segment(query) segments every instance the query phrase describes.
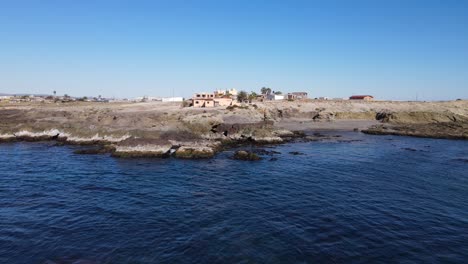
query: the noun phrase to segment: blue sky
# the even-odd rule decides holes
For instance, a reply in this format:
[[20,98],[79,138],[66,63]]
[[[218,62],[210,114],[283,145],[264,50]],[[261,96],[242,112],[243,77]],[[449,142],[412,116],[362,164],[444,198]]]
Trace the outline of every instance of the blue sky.
[[444,100],[468,97],[468,1],[293,1],[263,1],[255,0],[221,1],[164,1],[42,0],[34,1],[0,1],[0,93],[51,93],[54,89],[58,93],[79,96],[100,94],[107,97],[164,96],[178,95],[188,97],[194,92],[228,88],[250,91],[266,86],[283,92],[306,91],[312,96],[346,97],[352,94],[371,94],[381,99],[410,100]]

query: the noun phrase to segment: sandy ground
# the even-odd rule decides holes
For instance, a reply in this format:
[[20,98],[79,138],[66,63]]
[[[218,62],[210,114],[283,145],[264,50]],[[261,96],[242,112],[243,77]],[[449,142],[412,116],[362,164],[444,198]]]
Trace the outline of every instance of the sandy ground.
[[457,114],[468,116],[468,100],[448,101],[423,102],[415,101],[371,101],[349,100],[336,101],[330,100],[311,100],[307,101],[298,101],[290,102],[286,101],[268,102],[261,104],[269,108],[276,108],[281,109],[296,108],[303,112],[307,112],[314,111],[318,109],[324,109],[325,111],[336,112],[366,112],[371,111],[378,112],[382,111],[411,112],[419,111],[442,112],[448,111]]

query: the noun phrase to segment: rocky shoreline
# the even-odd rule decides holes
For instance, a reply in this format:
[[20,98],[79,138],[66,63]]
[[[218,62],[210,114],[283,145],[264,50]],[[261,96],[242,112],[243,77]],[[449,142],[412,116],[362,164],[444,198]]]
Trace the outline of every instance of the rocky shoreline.
[[[16,133],[6,134],[0,134],[0,143],[5,142],[17,142],[24,141],[28,142],[47,141],[55,141],[60,144],[78,145],[89,146],[74,152],[78,154],[102,154],[107,153],[118,158],[141,158],[145,157],[158,158],[167,158],[172,157],[180,159],[201,159],[212,158],[217,153],[223,150],[246,145],[266,145],[279,144],[292,141],[292,140],[305,137],[304,133],[275,129],[268,121],[263,123],[241,124],[223,124],[223,128],[229,127],[230,136],[228,136],[226,130],[219,131],[213,130],[208,134],[202,136],[188,132],[182,133],[179,131],[171,131],[158,138],[141,138],[128,135],[118,137],[97,134],[91,137],[80,137],[72,136],[57,129],[53,129],[40,132],[20,131]],[[261,135],[256,134],[261,129]]]
[[364,133],[372,135],[387,135],[406,136],[427,138],[444,139],[449,139],[468,140],[468,124],[440,123],[436,124],[414,124],[400,125],[382,124],[371,127],[361,131]]
[[[347,139],[341,139],[341,135],[325,135],[318,132],[307,134],[302,131],[292,131],[276,128],[267,123],[260,127],[259,124],[231,124],[230,127],[234,127],[246,129],[253,131],[257,128],[268,131],[269,136],[258,137],[250,134],[234,133],[231,137],[225,136],[225,132],[213,132],[215,136],[211,135],[211,139],[204,139],[194,135],[184,134],[182,140],[180,133],[176,132],[172,133],[174,138],[166,136],[162,139],[150,139],[129,137],[125,136],[120,138],[116,138],[108,136],[101,136],[97,135],[89,138],[81,138],[71,137],[71,141],[57,129],[37,133],[23,132],[0,137],[0,143],[15,142],[35,142],[54,141],[58,145],[66,145],[83,146],[73,152],[76,154],[87,155],[108,154],[116,158],[165,158],[188,159],[207,159],[212,158],[220,152],[236,148],[247,149],[255,148],[255,151],[239,150],[235,152],[233,159],[241,160],[254,161],[261,160],[263,155],[271,156],[271,154],[279,154],[274,151],[265,151],[262,147],[271,147],[280,144],[299,142],[307,142],[332,140],[338,142],[349,142]],[[299,155],[295,152],[292,152],[293,155]],[[186,137],[196,138],[191,140]]]
[[[184,108],[175,104],[137,104],[115,105],[104,104],[72,105],[62,104],[51,106],[38,105],[18,106],[0,106],[0,142],[53,140],[61,144],[85,145],[90,147],[76,152],[80,154],[93,154],[110,153],[113,157],[124,158],[149,157],[159,158],[200,159],[211,158],[221,151],[245,145],[279,144],[303,140],[314,141],[326,138],[319,135],[307,135],[300,131],[311,131],[329,126],[331,130],[339,130],[340,124],[346,122],[345,130],[377,135],[398,135],[422,137],[458,139],[468,139],[468,101],[423,104],[378,102],[367,103],[333,102],[328,104],[311,102],[273,104],[269,103],[251,105],[235,108],[222,108],[202,109]],[[255,156],[248,152],[238,156],[240,160],[247,160]],[[281,126],[287,121],[289,126]]]
[[382,124],[372,126],[367,129],[362,130],[363,133],[375,135],[393,135],[444,139],[457,139],[464,140],[468,139],[468,118],[461,115],[450,113],[438,113],[416,112],[395,113],[381,112],[376,115],[376,119],[382,122]]

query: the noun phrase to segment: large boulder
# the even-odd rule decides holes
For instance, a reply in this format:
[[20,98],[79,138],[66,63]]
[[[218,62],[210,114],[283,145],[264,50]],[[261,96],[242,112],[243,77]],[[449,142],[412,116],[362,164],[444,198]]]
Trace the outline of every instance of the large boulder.
[[234,159],[239,160],[250,161],[254,161],[261,160],[261,157],[256,154],[255,153],[243,150],[238,150],[240,151],[236,151],[233,157]]

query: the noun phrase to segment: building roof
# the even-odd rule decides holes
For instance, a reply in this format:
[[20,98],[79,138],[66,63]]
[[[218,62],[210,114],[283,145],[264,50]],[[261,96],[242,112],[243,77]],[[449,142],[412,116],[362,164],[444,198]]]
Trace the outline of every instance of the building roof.
[[374,98],[373,96],[369,95],[354,95],[349,98],[351,99],[364,99],[365,97],[369,97]]

